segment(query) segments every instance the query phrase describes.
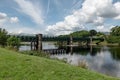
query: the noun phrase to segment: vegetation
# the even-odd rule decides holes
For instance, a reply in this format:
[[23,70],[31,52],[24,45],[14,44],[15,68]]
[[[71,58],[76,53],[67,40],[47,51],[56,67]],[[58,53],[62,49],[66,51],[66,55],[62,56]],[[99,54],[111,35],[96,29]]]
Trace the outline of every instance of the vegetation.
[[6,46],[7,42],[7,37],[8,39],[7,32],[5,29],[0,28],[0,46],[2,46],[2,47]]
[[18,49],[20,45],[20,39],[14,36],[10,36],[7,40],[7,44],[9,47],[16,48]]
[[34,51],[20,51],[20,53],[30,55],[42,57],[47,58],[49,58],[49,54],[45,53],[41,51],[42,52]]
[[116,26],[112,28],[111,31],[110,35],[115,36],[120,36],[120,26]]
[[71,35],[75,37],[79,37],[77,38],[81,37],[79,38],[84,37],[89,37],[90,33],[89,35],[89,31],[83,30],[75,32],[74,32],[69,35]]
[[15,48],[18,49],[20,45],[20,39],[14,36],[8,36],[8,32],[4,29],[0,28],[0,46],[5,47]]
[[0,80],[118,80],[120,79],[113,78],[106,76],[93,72],[83,69],[78,67],[72,66],[68,64],[63,63],[59,61],[52,60],[39,57],[26,55],[20,54],[16,52],[11,51],[0,48]]
[[120,26],[116,26],[112,28],[109,36],[108,35],[106,39],[108,43],[119,43],[120,45]]
[[93,36],[94,36],[98,33],[96,32],[98,31],[92,30],[89,31],[90,37],[90,44],[92,44],[92,40]]

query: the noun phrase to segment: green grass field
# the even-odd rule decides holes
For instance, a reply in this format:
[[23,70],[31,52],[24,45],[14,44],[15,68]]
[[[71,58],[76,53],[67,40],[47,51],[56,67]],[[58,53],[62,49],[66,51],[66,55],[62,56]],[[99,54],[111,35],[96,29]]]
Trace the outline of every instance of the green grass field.
[[0,48],[0,80],[118,80],[120,79],[113,78],[106,76],[93,72],[77,67],[69,65],[70,64],[61,63],[63,62],[53,60],[40,57],[26,55],[15,52]]

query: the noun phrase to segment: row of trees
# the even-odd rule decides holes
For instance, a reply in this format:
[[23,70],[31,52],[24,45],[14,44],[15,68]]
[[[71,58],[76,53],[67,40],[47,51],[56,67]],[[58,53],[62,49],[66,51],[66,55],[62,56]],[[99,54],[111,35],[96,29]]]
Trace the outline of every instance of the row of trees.
[[[105,35],[104,33],[98,32],[95,30],[86,31],[88,30],[83,30],[75,32],[74,32],[68,35],[64,35],[58,36],[58,38],[61,37],[69,37],[71,35],[75,37],[81,38],[84,37],[91,37],[91,41],[92,41],[92,37],[97,37],[101,38],[101,37],[105,39],[108,43],[120,43],[120,26],[116,26],[112,28],[110,32],[110,35]],[[17,49],[20,45],[20,40],[23,41],[30,41],[35,39],[35,36],[12,36],[8,35],[8,32],[4,29],[0,28],[0,46],[6,47],[4,46],[17,47]]]
[[0,46],[5,47],[7,46],[13,48],[18,48],[20,45],[20,39],[14,36],[8,36],[8,32],[4,29],[0,28]]
[[120,45],[120,26],[116,26],[112,28],[109,36],[106,37],[106,40],[110,43],[119,43]]
[[82,31],[77,31],[72,33],[68,35],[61,35],[58,37],[66,37],[71,35],[78,38],[91,37],[95,36],[98,37],[103,37],[105,34],[101,32],[97,32],[96,30],[89,30],[91,31],[84,30],[80,30]]
[[[91,45],[92,43],[93,37],[96,38],[103,38],[104,40],[104,34],[100,32],[98,32],[95,30],[86,31],[88,30],[82,30],[80,31],[74,32],[68,35],[61,35],[58,37],[66,37],[71,35],[71,36],[79,38],[88,38],[89,36],[90,40]],[[101,41],[96,41],[99,42]]]

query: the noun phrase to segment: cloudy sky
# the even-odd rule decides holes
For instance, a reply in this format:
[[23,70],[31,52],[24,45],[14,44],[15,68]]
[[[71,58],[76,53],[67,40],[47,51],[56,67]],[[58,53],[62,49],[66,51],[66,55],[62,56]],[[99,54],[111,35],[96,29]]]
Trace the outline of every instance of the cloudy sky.
[[67,34],[71,32],[78,31],[85,29],[85,30],[96,29],[94,30],[105,32],[110,30],[113,26],[120,25],[120,0],[0,0],[0,28],[5,28],[10,33],[42,33],[51,35],[54,34],[54,35]]

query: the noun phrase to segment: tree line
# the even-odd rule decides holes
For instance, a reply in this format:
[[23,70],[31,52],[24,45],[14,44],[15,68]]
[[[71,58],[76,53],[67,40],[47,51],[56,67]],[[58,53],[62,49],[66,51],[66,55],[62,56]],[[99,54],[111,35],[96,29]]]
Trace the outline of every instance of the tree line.
[[16,48],[16,49],[19,48],[20,44],[20,39],[15,36],[11,36],[7,34],[9,33],[4,29],[0,28],[0,46],[3,47]]
[[[74,32],[67,35],[62,35],[55,37],[46,37],[48,36],[44,37],[45,41],[47,39],[53,40],[57,38],[57,39],[61,39],[61,37],[64,39],[69,38],[69,36],[71,36],[79,38],[91,37],[91,41],[93,37],[104,38],[104,40],[108,42],[109,43],[119,43],[120,45],[120,26],[116,26],[114,27],[110,30],[110,34],[108,35],[105,34],[101,32],[97,32],[96,30],[89,30],[91,31],[83,30]],[[34,36],[21,36],[9,35],[7,31],[4,29],[0,28],[0,46],[5,47],[5,46],[14,47],[19,47],[20,45],[21,40],[23,42],[27,42],[30,41],[28,42],[34,41],[36,37]]]
[[109,43],[119,43],[120,45],[120,26],[116,26],[112,28],[110,33],[111,34],[106,37],[106,38]]

